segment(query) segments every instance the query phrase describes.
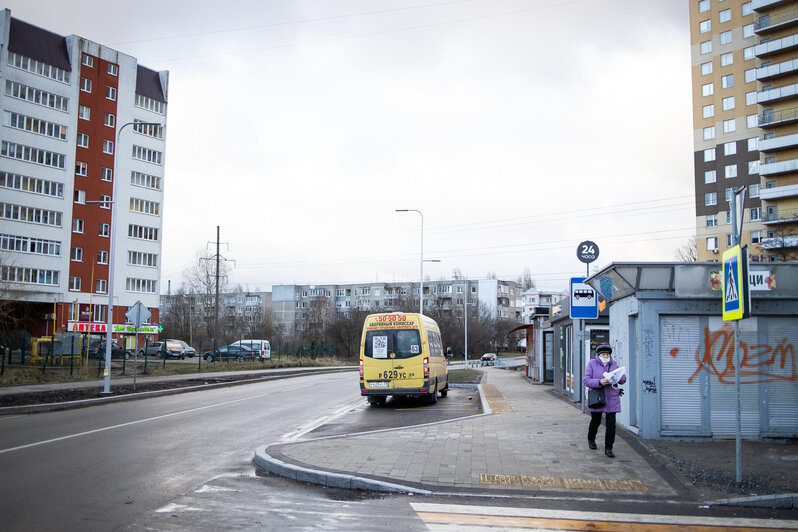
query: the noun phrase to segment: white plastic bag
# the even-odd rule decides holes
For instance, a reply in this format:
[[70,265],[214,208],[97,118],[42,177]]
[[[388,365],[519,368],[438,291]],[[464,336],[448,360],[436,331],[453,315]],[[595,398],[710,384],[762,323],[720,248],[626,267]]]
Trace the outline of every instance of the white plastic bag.
[[604,372],[603,376],[613,387],[617,387],[619,381],[625,374],[625,367],[620,367],[610,372]]

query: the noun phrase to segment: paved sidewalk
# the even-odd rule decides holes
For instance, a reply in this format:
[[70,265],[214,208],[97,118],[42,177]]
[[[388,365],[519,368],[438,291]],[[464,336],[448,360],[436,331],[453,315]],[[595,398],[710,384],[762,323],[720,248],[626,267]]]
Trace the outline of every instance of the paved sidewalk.
[[[490,368],[487,372],[487,384],[481,385],[483,399],[487,399],[493,414],[422,426],[274,445],[256,450],[256,463],[269,471],[296,479],[328,485],[392,491],[449,492],[484,494],[551,494],[563,492],[588,496],[610,492],[627,498],[684,499],[690,496],[666,470],[651,465],[644,457],[646,453],[634,436],[623,438],[620,427],[614,448],[616,459],[605,458],[601,445],[598,451],[588,450],[586,435],[589,418],[571,404],[553,395],[548,386],[533,385],[518,372]],[[603,426],[596,441],[603,442]]]

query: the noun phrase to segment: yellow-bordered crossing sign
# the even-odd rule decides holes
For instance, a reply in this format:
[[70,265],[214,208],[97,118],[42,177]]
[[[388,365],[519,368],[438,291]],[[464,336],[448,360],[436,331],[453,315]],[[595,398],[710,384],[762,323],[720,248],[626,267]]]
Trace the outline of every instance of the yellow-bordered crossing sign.
[[750,295],[748,275],[748,251],[747,246],[741,248],[738,244],[724,252],[722,256],[723,267],[722,278],[723,310],[723,321],[729,321],[743,319],[750,317]]

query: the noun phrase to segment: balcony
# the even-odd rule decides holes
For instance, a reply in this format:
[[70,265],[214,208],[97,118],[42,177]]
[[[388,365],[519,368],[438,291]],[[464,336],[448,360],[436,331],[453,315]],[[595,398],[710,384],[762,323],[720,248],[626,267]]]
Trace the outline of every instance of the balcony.
[[766,218],[761,222],[765,225],[772,225],[791,224],[798,223],[798,209],[782,209],[784,210],[773,212],[768,212]]
[[781,38],[776,40],[758,44],[754,48],[754,53],[756,57],[761,58],[788,51],[798,47],[798,34],[795,34]]
[[798,59],[791,60],[759,68],[756,69],[757,80],[762,81],[771,80],[794,73],[798,70]]
[[763,176],[774,176],[794,172],[798,172],[798,159],[790,159],[790,160],[761,164],[759,173]]
[[798,247],[798,235],[789,235],[791,236],[777,237],[772,237],[764,238],[761,243],[761,247],[765,250],[772,250]]
[[798,97],[798,84],[791,84],[785,86],[763,91],[757,92],[757,103],[764,105]]
[[794,107],[777,111],[771,110],[765,110],[762,114],[758,116],[758,126],[761,128],[779,125],[786,125],[792,123],[798,122],[798,107]]
[[760,189],[760,199],[770,201],[787,198],[798,197],[798,185],[787,185],[785,186],[779,186],[771,188]]
[[761,152],[773,152],[791,148],[798,146],[798,134],[791,135],[787,135],[779,137],[758,140],[758,150]]
[[780,4],[787,4],[791,0],[752,0],[752,9],[755,11],[759,11],[765,9],[769,9]]
[[798,8],[794,7],[785,10],[762,16],[754,23],[754,30],[757,35],[761,35],[777,31],[798,24]]

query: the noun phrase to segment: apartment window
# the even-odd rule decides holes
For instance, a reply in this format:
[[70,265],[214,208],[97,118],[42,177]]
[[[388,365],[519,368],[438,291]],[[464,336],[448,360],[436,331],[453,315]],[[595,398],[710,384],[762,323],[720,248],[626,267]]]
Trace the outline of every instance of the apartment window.
[[722,107],[724,111],[734,110],[735,106],[735,98],[736,97],[732,96],[731,97],[727,97],[722,99]]
[[138,212],[146,214],[159,215],[159,203],[155,202],[131,197],[130,200],[130,205],[129,207],[131,212]]
[[708,184],[716,182],[716,170],[707,170],[709,171],[705,171],[705,184]]
[[44,225],[56,227],[61,227],[62,219],[62,212],[26,206],[0,202],[0,219],[6,219],[28,223]]
[[733,64],[733,54],[732,52],[728,52],[721,55],[720,60],[721,58],[721,66],[728,66]]
[[76,164],[75,170],[75,174],[79,176],[86,176],[87,174],[87,163],[85,162],[78,161]]
[[103,181],[110,182],[112,181],[113,171],[111,168],[103,167],[102,170],[102,176],[101,178]]
[[713,63],[710,61],[701,64],[701,75],[708,75],[712,73],[713,71]]
[[731,213],[732,212],[728,211],[726,213],[726,224],[729,225],[732,223]]
[[115,115],[111,113],[105,113],[104,124],[109,127],[114,127],[115,125]]
[[152,267],[157,267],[158,263],[157,258],[157,254],[134,251],[128,250],[128,264],[131,265],[143,266]]
[[32,103],[65,112],[68,112],[68,98],[12,81],[6,79],[5,88],[5,94],[11,97],[23,100]]
[[147,279],[127,278],[126,281],[126,290],[129,292],[152,293],[156,293],[156,281]]
[[705,193],[705,206],[710,206],[717,205],[717,194],[716,192],[712,192],[710,193]]
[[725,176],[728,179],[737,177],[738,173],[736,164],[732,165],[726,165],[724,170]]
[[750,129],[759,127],[758,126],[758,117],[758,114],[748,115],[746,117],[746,127]]
[[749,38],[754,36],[754,24],[743,25],[743,38]]
[[745,83],[751,83],[756,81],[757,80],[756,69],[747,69],[749,70],[745,70]]
[[710,140],[715,138],[715,128],[714,126],[710,126],[703,129],[703,139],[706,140]]
[[71,253],[70,260],[73,261],[78,262],[82,262],[83,258],[83,249],[80,247],[72,247],[71,249]]
[[9,51],[7,64],[11,66],[37,75],[55,80],[64,83],[69,83],[70,76],[69,71],[64,70],[28,57]]
[[757,100],[756,91],[750,91],[752,92],[747,92],[745,96],[745,101],[747,106],[755,105],[757,104]]
[[719,40],[721,45],[723,45],[731,43],[733,39],[732,31],[728,30],[728,31],[721,32],[719,35]]
[[158,228],[152,227],[129,224],[129,231],[128,233],[130,238],[157,241],[158,239]]
[[725,191],[725,200],[728,204],[730,202],[733,196],[733,194],[734,188],[726,188]]
[[[748,164],[748,174],[751,175],[755,175],[759,173],[759,164],[760,164],[759,160],[754,160],[756,161],[749,161]],[[756,185],[757,187],[760,185]]]
[[80,233],[80,234],[84,233],[84,220],[75,218],[74,220],[73,218],[72,231],[75,233]]
[[114,101],[116,101],[117,97],[117,90],[115,87],[107,86],[106,89],[106,99]]
[[704,162],[708,162],[715,161],[716,159],[716,152],[715,148],[704,149]]
[[755,56],[754,47],[752,46],[748,47],[743,48],[744,57],[745,62],[746,61],[754,59]]
[[85,120],[90,120],[90,117],[91,111],[89,107],[84,105],[80,105],[79,108],[79,118]]
[[75,189],[74,192],[74,202],[80,204],[85,204],[86,198],[86,192],[83,190]]
[[751,243],[754,244],[760,244],[762,240],[762,232],[760,231],[752,231],[751,234]]
[[717,214],[712,214],[714,215],[710,215],[706,216],[706,227],[713,227],[717,226]]
[[76,276],[70,276],[69,285],[69,290],[72,291],[80,291],[81,289],[81,278]]
[[708,83],[702,85],[702,97],[705,97],[710,96],[714,94],[714,83]]
[[706,247],[707,251],[717,251],[718,249],[718,237],[711,237],[707,238],[707,243]]
[[88,67],[92,68],[94,65],[93,57],[89,55],[83,53],[82,58],[82,64]]
[[702,55],[707,54],[712,52],[712,41],[705,41],[700,43],[700,54]]
[[726,156],[735,155],[736,153],[736,142],[726,142],[728,143],[724,143],[724,155]]
[[108,251],[104,250],[99,250],[97,254],[97,264],[108,264]]
[[92,80],[87,78],[81,78],[80,86],[80,90],[84,92],[91,93],[92,91]]
[[702,107],[702,112],[703,118],[709,118],[714,116],[714,104],[710,104]]
[[699,0],[698,7],[699,13],[707,12],[710,8],[710,0]]
[[96,280],[95,289],[95,293],[106,293],[107,291],[107,280],[103,279],[98,279]]
[[103,142],[103,153],[109,154],[113,154],[114,145],[113,141],[105,139]]
[[761,220],[761,208],[759,207],[754,207],[756,208],[751,208],[749,214],[749,220],[752,221],[757,221]]
[[731,21],[731,9],[726,9],[719,11],[719,23],[723,23]]
[[704,20],[699,23],[699,29],[700,33],[706,33],[710,31],[711,31],[711,21],[709,20]]
[[165,114],[165,103],[146,96],[139,94],[135,95],[134,105],[141,108],[160,114]]
[[161,164],[162,157],[162,153],[158,151],[150,149],[135,145],[133,145],[132,150],[132,158],[156,164]]
[[721,81],[722,88],[730,88],[734,86],[734,74],[727,74],[729,75],[722,76]]
[[726,237],[726,246],[731,248],[732,242],[731,234],[727,234]]
[[758,137],[755,137],[747,139],[748,151],[750,152],[759,150],[758,149]]
[[723,120],[723,129],[724,133],[730,133],[736,131],[736,120],[734,119]]
[[131,179],[130,181],[132,185],[159,190],[161,189],[161,178],[157,176],[150,175],[135,171],[131,171]]
[[101,194],[100,197],[100,208],[105,209],[110,209],[112,204],[111,195]]
[[101,237],[109,237],[110,231],[110,224],[106,223],[101,223],[99,224],[99,228],[98,235]]
[[756,183],[758,184],[753,184],[749,185],[749,197],[752,198],[758,198],[760,195],[760,184]]
[[87,148],[89,147],[89,137],[87,134],[83,133],[78,133],[77,138],[77,143],[78,147]]
[[107,73],[113,76],[118,76],[118,65],[114,64],[108,64]]
[[6,172],[0,172],[0,187],[9,189],[18,190],[28,193],[37,194],[60,198],[63,198],[64,187],[63,183]]
[[44,136],[61,140],[66,140],[67,136],[67,127],[62,125],[13,112],[7,111],[4,114],[4,124],[10,127],[21,130]]

